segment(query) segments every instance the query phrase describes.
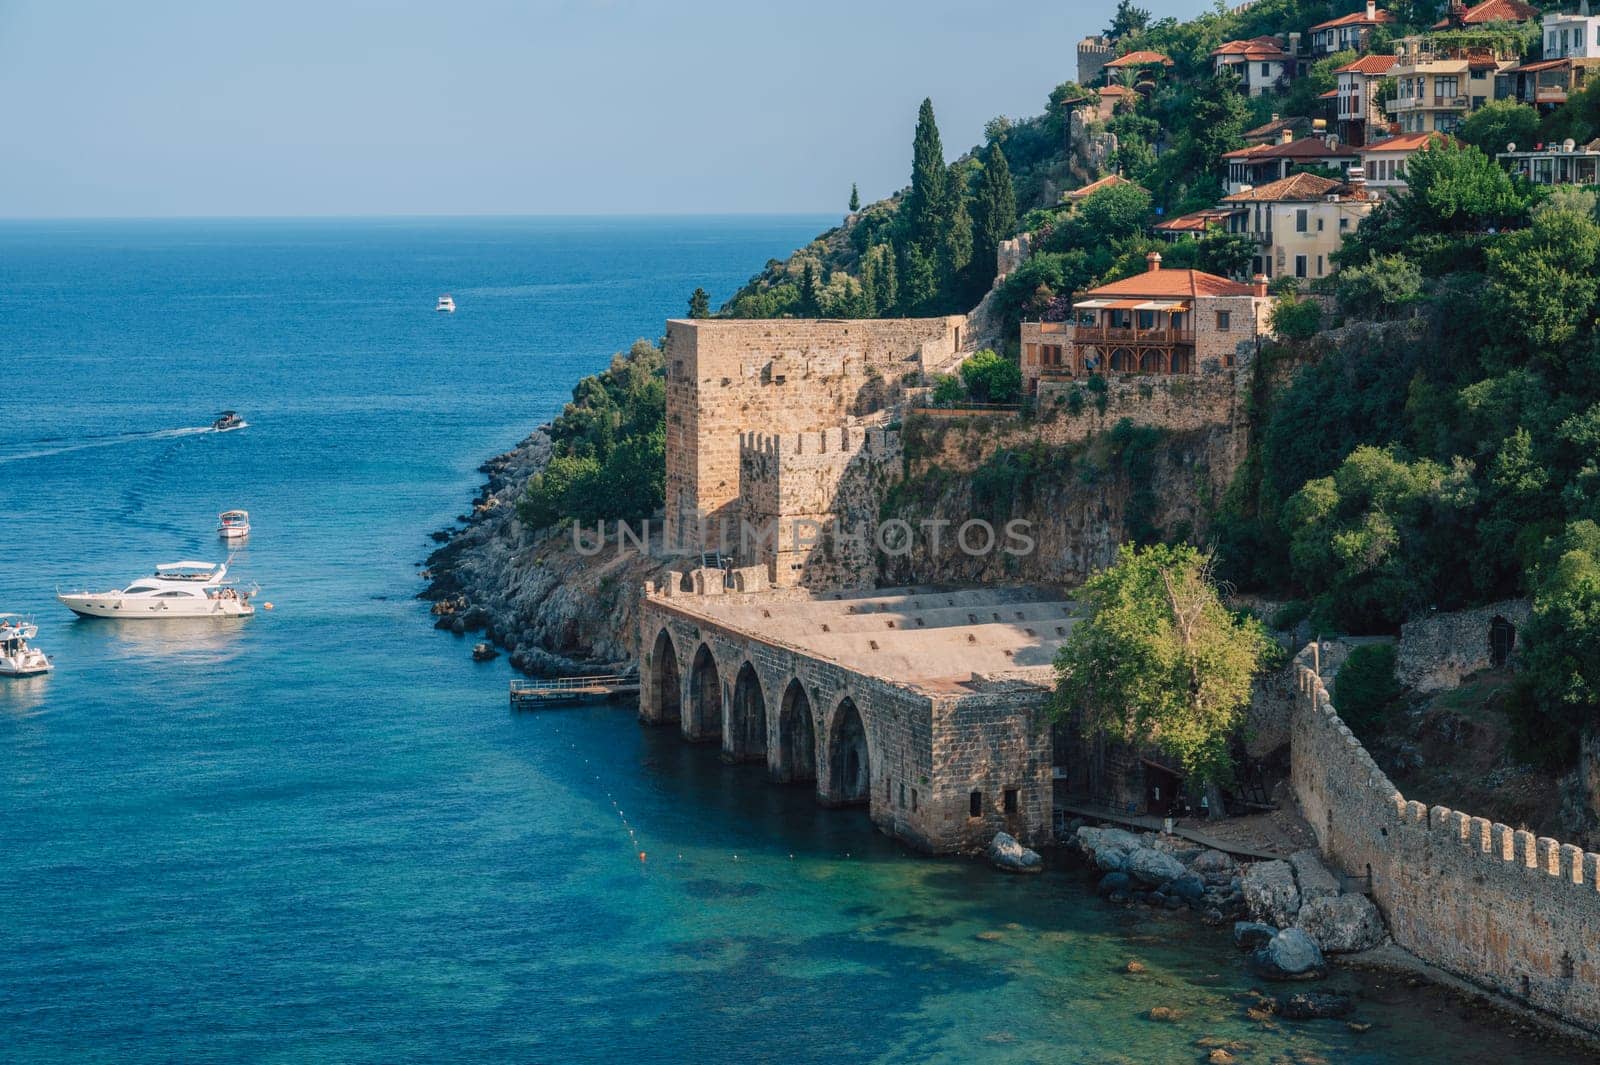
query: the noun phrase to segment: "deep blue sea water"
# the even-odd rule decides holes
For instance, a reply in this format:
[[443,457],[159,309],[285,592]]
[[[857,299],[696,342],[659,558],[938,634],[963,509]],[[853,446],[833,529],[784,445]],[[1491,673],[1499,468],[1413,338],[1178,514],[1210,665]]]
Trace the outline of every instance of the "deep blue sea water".
[[[574,382],[639,336],[656,337],[698,284],[720,301],[766,260],[805,242],[827,219],[715,219],[0,223],[0,609],[35,613],[55,675],[0,685],[0,1060],[33,1062],[754,1061],[1191,1062],[1205,1035],[1245,1041],[1248,1061],[1507,1062],[1529,1049],[1442,996],[1383,979],[1334,981],[1361,994],[1362,1035],[1337,1022],[1262,1026],[1233,997],[1253,984],[1221,934],[1185,920],[1105,908],[1069,871],[1018,881],[962,861],[918,859],[874,834],[861,812],[830,811],[612,707],[516,715],[505,707],[505,664],[475,665],[414,598],[427,534],[465,508],[480,481],[474,467],[556,412]],[[161,560],[221,557],[214,516],[233,505],[250,509],[256,530],[234,564],[275,608],[241,624],[77,622],[51,598],[57,585],[117,586]],[[194,431],[225,406],[242,410],[251,426],[229,435]],[[1176,1025],[1144,1019],[1154,1004],[1182,1010]],[[433,313],[441,292],[455,295],[457,315]]]

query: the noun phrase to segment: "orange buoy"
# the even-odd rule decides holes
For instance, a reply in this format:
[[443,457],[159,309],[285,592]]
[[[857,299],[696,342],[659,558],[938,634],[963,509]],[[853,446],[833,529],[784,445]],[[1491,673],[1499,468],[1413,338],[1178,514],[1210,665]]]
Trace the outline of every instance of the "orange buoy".
[[263,609],[270,611],[273,609],[273,604],[270,602],[264,602],[263,605]]
[[646,852],[640,850],[639,855],[639,860],[642,862],[646,861]]

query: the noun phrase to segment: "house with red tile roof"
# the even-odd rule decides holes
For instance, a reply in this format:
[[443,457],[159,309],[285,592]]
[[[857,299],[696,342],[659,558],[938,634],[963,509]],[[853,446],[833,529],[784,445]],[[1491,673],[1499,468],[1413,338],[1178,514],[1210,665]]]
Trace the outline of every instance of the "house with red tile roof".
[[1376,205],[1377,196],[1368,191],[1358,169],[1348,183],[1304,172],[1224,197],[1221,206],[1232,211],[1227,231],[1248,237],[1259,249],[1252,263],[1252,272],[1272,278],[1285,275],[1305,279],[1323,278],[1334,272],[1333,255],[1348,236],[1356,230]]
[[1076,204],[1100,191],[1122,185],[1130,185],[1134,183],[1118,174],[1111,174],[1079,188],[1064,193],[1062,198],[1065,202]]
[[1521,64],[1516,44],[1493,38],[1472,39],[1471,35],[1417,35],[1397,42],[1395,67],[1389,72],[1396,80],[1397,96],[1386,103],[1386,111],[1397,121],[1401,133],[1449,132],[1457,128],[1466,116],[1496,97],[1496,79],[1504,72]]
[[1271,145],[1256,145],[1223,154],[1228,170],[1226,185],[1229,192],[1233,193],[1288,177],[1298,169],[1309,167],[1330,171],[1345,176],[1351,167],[1359,163],[1359,152],[1333,136],[1313,136],[1296,140],[1286,130],[1279,142]]
[[1309,118],[1294,116],[1284,118],[1274,112],[1268,122],[1246,131],[1242,136],[1245,145],[1266,145],[1278,142],[1286,129],[1293,136],[1298,137],[1310,132],[1312,124]]
[[1541,13],[1539,9],[1521,0],[1487,0],[1470,8],[1461,0],[1451,0],[1446,17],[1432,26],[1433,30],[1460,29],[1500,22],[1505,23],[1518,23],[1530,21],[1539,17]]
[[1075,297],[1066,323],[1024,323],[1022,337],[1022,368],[1026,390],[1036,392],[1040,378],[1080,378],[1095,374],[1189,375],[1233,370],[1242,352],[1252,351],[1257,340],[1270,334],[1269,319],[1271,304],[1265,277],[1248,285],[1197,270],[1163,270],[1160,253],[1149,254],[1147,272],[1083,292]]
[[1365,10],[1313,25],[1310,29],[1312,55],[1320,58],[1347,50],[1365,52],[1373,30],[1381,26],[1396,24],[1398,20],[1392,13],[1377,8],[1375,0],[1367,0]]
[[1233,212],[1227,208],[1206,208],[1166,220],[1152,226],[1152,232],[1157,236],[1173,242],[1188,237],[1203,237],[1212,227],[1225,228]]
[[1379,86],[1395,67],[1397,60],[1394,55],[1368,55],[1336,70],[1335,128],[1342,142],[1359,147],[1372,139],[1380,139],[1388,134],[1388,123],[1379,98]]
[[1543,45],[1541,58],[1501,72],[1498,79],[1496,98],[1510,98],[1545,112],[1551,111],[1567,102],[1569,96],[1585,89],[1600,71],[1600,17],[1582,12],[1573,15],[1550,12],[1543,17],[1541,31]]
[[1275,37],[1261,36],[1250,40],[1226,42],[1210,53],[1216,74],[1231,73],[1239,78],[1241,91],[1253,97],[1279,91],[1286,87],[1295,70],[1295,58],[1287,52]]
[[1105,64],[1103,69],[1107,85],[1116,84],[1127,75],[1123,72],[1132,72],[1132,88],[1142,93],[1152,91],[1166,68],[1171,68],[1175,63],[1167,56],[1158,52],[1144,50],[1130,52]]

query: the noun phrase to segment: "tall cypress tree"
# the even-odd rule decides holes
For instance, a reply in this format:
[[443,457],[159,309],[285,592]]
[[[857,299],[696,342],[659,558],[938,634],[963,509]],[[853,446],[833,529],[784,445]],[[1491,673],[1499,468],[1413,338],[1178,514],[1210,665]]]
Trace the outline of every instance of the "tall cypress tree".
[[820,302],[816,272],[812,261],[808,258],[804,264],[800,290],[800,302],[799,309],[801,317],[817,317],[820,313]]
[[852,214],[860,209],[860,200],[857,184],[853,182],[849,202],[849,209]]
[[975,288],[987,288],[997,271],[997,256],[999,244],[1012,236],[1016,225],[1016,201],[1009,164],[997,141],[991,144],[980,180],[974,207],[972,269]]
[[709,295],[702,287],[697,287],[692,293],[689,303],[689,316],[693,319],[702,319],[710,317]]
[[901,209],[899,304],[905,313],[918,313],[935,300],[941,288],[940,266],[949,260],[949,251],[946,247],[950,217],[950,173],[944,159],[942,145],[930,98],[921,103],[913,146],[913,169],[911,187]]

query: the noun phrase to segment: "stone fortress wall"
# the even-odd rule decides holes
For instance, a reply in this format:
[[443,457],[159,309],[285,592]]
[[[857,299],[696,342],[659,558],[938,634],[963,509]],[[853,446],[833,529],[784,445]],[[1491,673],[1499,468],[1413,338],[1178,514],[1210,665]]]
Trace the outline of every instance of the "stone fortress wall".
[[1578,1026],[1591,1034],[1600,1034],[1600,855],[1443,807],[1406,801],[1339,717],[1318,671],[1318,648],[1310,647],[1295,660],[1296,703],[1292,721],[1291,780],[1303,814],[1316,832],[1323,853],[1350,875],[1370,877],[1372,899],[1384,914],[1395,942],[1423,960],[1500,995]]
[[890,430],[843,427],[803,433],[745,433],[740,440],[739,499],[741,525],[733,553],[741,564],[768,567],[775,585],[839,588],[871,587],[876,575],[873,525],[884,490],[903,475],[900,433]]
[[1422,616],[1403,624],[1397,650],[1396,677],[1404,686],[1423,693],[1458,687],[1469,674],[1504,665],[1515,651],[1520,632],[1531,616],[1531,603],[1527,600],[1507,600],[1476,609]]
[[879,320],[672,320],[667,329],[666,530],[669,541],[686,544],[715,537],[719,525],[737,526],[742,436],[752,432],[785,434],[837,428],[885,416],[930,374],[954,370],[963,347],[964,316],[927,319]]

